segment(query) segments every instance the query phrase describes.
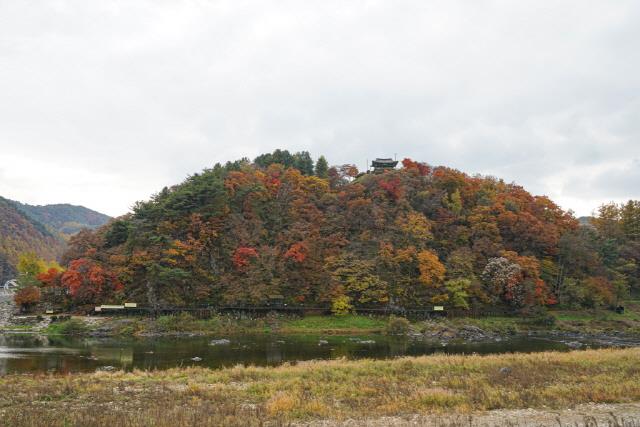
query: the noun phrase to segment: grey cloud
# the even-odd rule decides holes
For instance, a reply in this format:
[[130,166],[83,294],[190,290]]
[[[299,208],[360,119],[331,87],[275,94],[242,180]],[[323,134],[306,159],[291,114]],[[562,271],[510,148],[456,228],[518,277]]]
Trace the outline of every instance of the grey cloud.
[[632,195],[637,193],[640,186],[640,158],[635,158],[628,162],[617,164],[607,165],[595,173],[591,176],[587,176],[575,177],[566,184],[571,188],[573,193],[580,197],[587,198],[598,198],[604,200],[624,200]]
[[[0,157],[12,159],[0,180],[0,194],[38,204],[62,198],[113,214],[124,213],[133,202],[212,164],[279,148],[325,154],[332,163],[356,162],[362,168],[369,157],[398,154],[475,173],[491,174],[519,183],[537,194],[548,194],[563,206],[584,214],[609,198],[640,198],[638,178],[629,162],[640,157],[640,5],[633,1],[602,2],[410,1],[205,1],[161,2],[140,0],[103,2],[64,0],[56,2],[0,2]],[[617,176],[613,164],[628,168]]]

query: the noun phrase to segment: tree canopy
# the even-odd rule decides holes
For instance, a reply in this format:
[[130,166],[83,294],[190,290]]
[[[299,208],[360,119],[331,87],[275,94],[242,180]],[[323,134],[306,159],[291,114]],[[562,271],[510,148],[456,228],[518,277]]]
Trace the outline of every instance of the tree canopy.
[[132,300],[152,306],[173,305],[265,304],[275,295],[289,304],[320,305],[342,311],[355,307],[425,307],[435,304],[458,308],[497,306],[523,311],[556,303],[611,304],[631,286],[638,286],[639,204],[603,207],[593,226],[581,226],[570,212],[565,212],[545,196],[533,196],[519,186],[491,177],[471,176],[456,170],[405,159],[401,168],[378,174],[359,173],[353,164],[329,167],[323,156],[315,164],[307,151],[293,154],[283,149],[250,160],[244,159],[204,170],[136,205],[131,213],[97,230],[82,232],[71,239],[59,280],[47,280],[69,290],[67,304],[76,305]]

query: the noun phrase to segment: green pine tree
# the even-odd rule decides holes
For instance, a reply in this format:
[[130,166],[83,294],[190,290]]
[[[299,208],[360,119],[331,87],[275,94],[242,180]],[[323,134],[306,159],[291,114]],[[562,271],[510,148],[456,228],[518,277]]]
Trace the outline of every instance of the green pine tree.
[[329,167],[327,160],[324,156],[320,156],[317,161],[316,163],[315,170],[315,175],[318,177],[327,179],[328,175],[328,171]]

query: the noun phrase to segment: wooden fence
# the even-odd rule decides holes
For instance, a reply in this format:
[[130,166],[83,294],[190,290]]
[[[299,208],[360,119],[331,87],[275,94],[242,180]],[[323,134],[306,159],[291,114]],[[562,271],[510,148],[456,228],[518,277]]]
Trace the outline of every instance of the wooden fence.
[[[331,314],[331,308],[324,306],[258,306],[230,305],[228,306],[179,307],[161,307],[155,308],[147,307],[125,308],[114,310],[103,310],[99,312],[91,312],[92,315],[99,315],[148,316],[153,317],[171,315],[178,315],[182,313],[188,313],[197,318],[209,318],[219,314],[234,314],[240,316],[260,317],[270,313],[288,314],[297,316],[316,315],[326,315]],[[454,309],[434,310],[434,308],[416,307],[402,308],[380,307],[360,307],[353,310],[356,314],[386,316],[393,315],[405,317],[412,319],[423,319],[439,317],[455,318],[460,317],[469,317],[478,318],[482,317],[513,316],[516,312],[494,308],[490,309],[474,309],[468,310]]]

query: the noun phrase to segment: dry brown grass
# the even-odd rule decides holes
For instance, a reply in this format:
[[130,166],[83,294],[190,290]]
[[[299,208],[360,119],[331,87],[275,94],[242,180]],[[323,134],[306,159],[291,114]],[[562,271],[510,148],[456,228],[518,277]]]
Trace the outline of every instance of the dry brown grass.
[[144,371],[63,375],[11,375],[0,378],[0,421],[5,426],[72,426],[141,425],[146,426],[287,425],[291,422],[319,419],[337,420],[418,414],[466,413],[496,409],[539,408],[566,408],[585,403],[620,403],[640,401],[640,349],[617,350],[595,350],[564,353],[543,353],[483,356],[430,356],[381,361],[368,360],[308,362],[272,368],[239,367],[217,370],[191,368],[149,372]]

